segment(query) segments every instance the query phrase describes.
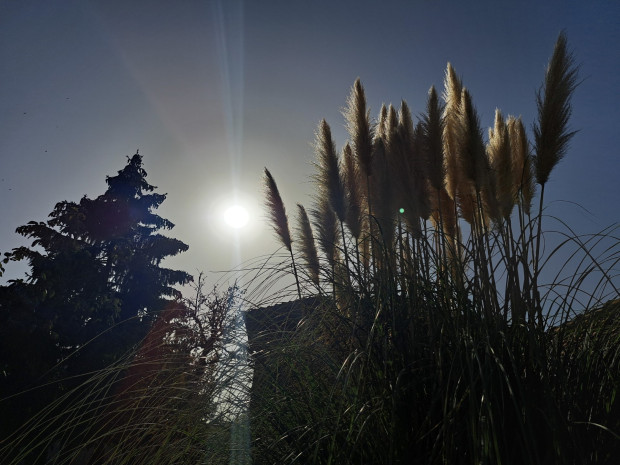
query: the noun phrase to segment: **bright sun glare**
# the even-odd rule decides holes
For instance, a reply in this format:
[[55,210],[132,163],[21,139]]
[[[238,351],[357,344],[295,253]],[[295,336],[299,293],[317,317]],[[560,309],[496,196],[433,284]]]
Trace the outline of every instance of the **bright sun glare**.
[[248,212],[243,206],[236,205],[227,209],[224,214],[224,219],[227,225],[233,228],[238,229],[243,227],[247,224],[249,220],[249,216]]

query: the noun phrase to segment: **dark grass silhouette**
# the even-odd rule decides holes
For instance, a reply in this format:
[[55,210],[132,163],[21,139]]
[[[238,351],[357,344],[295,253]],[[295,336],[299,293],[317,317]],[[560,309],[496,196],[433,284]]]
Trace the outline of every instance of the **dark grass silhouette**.
[[[351,141],[338,159],[327,123],[322,120],[317,133],[316,203],[312,217],[320,254],[318,283],[305,211],[300,209],[302,251],[297,270],[304,292],[315,297],[248,313],[250,345],[254,344],[255,370],[251,411],[254,463],[454,463],[473,464],[614,463],[620,453],[620,405],[616,399],[620,381],[620,306],[617,269],[620,251],[616,227],[586,237],[575,234],[559,219],[544,217],[544,188],[553,169],[567,151],[573,133],[568,126],[578,71],[561,33],[537,98],[539,116],[534,128],[533,154],[521,120],[498,112],[486,143],[471,95],[448,64],[442,105],[431,87],[426,112],[415,125],[404,101],[399,111],[384,106],[375,125],[370,119],[361,82],[356,80],[344,112]],[[538,212],[531,211],[536,184],[541,188]],[[560,222],[559,232],[545,231],[541,223]],[[540,244],[545,240],[559,244],[545,254]],[[550,284],[541,282],[543,269],[556,277]]]

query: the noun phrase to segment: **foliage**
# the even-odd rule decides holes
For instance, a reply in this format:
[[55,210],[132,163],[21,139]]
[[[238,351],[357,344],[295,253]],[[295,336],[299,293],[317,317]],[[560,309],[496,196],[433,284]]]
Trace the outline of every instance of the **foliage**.
[[[232,406],[218,405],[215,400],[225,390],[232,374],[230,368],[217,363],[225,351],[223,334],[230,325],[236,300],[239,294],[235,286],[221,293],[215,288],[207,294],[202,273],[194,285],[195,295],[183,301],[170,302],[158,316],[146,336],[136,349],[114,363],[83,377],[80,383],[39,411],[27,422],[6,438],[0,448],[0,464],[45,463],[63,464],[90,463],[105,464],[138,463],[168,464],[174,463],[227,463],[232,425],[228,417]],[[21,399],[19,394],[12,401]]]
[[64,201],[57,203],[46,222],[31,222],[16,229],[19,234],[32,239],[32,246],[16,248],[6,257],[11,260],[26,260],[30,267],[28,280],[15,280],[0,289],[0,328],[1,360],[0,399],[13,399],[3,402],[5,413],[2,424],[3,437],[40,409],[70,392],[84,381],[85,375],[102,369],[125,358],[146,335],[162,309],[173,299],[181,296],[173,286],[190,282],[191,276],[187,273],[162,267],[161,260],[187,250],[188,246],[181,241],[161,235],[158,230],[171,229],[174,225],[154,212],[167,196],[153,192],[156,188],[147,182],[141,156],[137,152],[117,174],[106,178],[108,189],[94,200],[85,196],[78,202]]
[[[431,88],[426,112],[415,125],[404,102],[398,112],[391,106],[382,108],[376,125],[368,120],[364,91],[359,80],[354,83],[345,113],[352,146],[345,144],[342,164],[334,155],[329,128],[321,121],[317,151],[317,193],[313,227],[321,255],[319,285],[308,242],[312,237],[304,227],[300,241],[308,282],[300,286],[308,292],[317,288],[318,300],[300,300],[284,308],[255,309],[248,316],[255,367],[251,411],[254,463],[531,463],[613,463],[620,452],[620,405],[616,399],[620,384],[619,292],[615,268],[620,260],[620,241],[614,227],[593,235],[579,236],[558,219],[566,231],[553,234],[542,229],[544,188],[552,168],[566,154],[572,133],[566,130],[577,74],[565,37],[561,33],[537,101],[539,113],[533,155],[521,120],[498,112],[486,143],[471,95],[448,64],[442,106]],[[535,181],[541,188],[538,215],[530,213]],[[540,250],[543,239],[557,245],[546,254]],[[550,284],[542,283],[543,270],[556,276]],[[346,209],[363,212],[354,222]],[[269,323],[286,320],[284,327]]]

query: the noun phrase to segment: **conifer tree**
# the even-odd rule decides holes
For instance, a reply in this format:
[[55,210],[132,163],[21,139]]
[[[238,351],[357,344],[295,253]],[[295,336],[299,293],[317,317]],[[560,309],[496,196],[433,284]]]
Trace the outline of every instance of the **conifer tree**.
[[117,175],[105,178],[109,189],[93,200],[85,196],[78,202],[64,201],[57,203],[46,222],[33,221],[16,229],[18,233],[32,240],[31,247],[22,246],[13,250],[7,257],[12,261],[26,260],[30,268],[27,279],[17,279],[0,289],[0,362],[4,375],[0,383],[0,398],[26,390],[35,385],[51,383],[46,391],[34,390],[31,407],[34,411],[78,380],[71,377],[103,368],[137,346],[169,298],[180,298],[180,293],[173,286],[190,282],[192,278],[187,272],[161,267],[161,260],[187,250],[188,246],[182,242],[158,233],[161,229],[171,229],[174,224],[154,213],[167,196],[153,192],[157,189],[146,181],[147,174],[142,165],[142,156],[136,152]]

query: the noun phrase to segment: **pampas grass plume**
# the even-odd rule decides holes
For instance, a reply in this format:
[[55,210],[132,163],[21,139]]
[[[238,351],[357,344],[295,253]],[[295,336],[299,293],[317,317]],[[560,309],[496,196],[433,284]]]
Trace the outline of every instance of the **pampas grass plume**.
[[507,126],[510,142],[513,172],[513,179],[514,183],[513,188],[515,198],[520,202],[526,214],[530,215],[532,202],[535,192],[535,186],[532,165],[532,158],[529,149],[529,144],[525,130],[521,118],[508,117]]
[[338,250],[337,246],[339,242],[339,235],[337,218],[329,203],[329,200],[324,196],[319,196],[315,207],[310,213],[313,219],[314,226],[317,233],[316,239],[331,269],[333,270],[338,259]]
[[443,140],[446,176],[446,190],[452,199],[456,199],[459,180],[458,152],[459,143],[458,116],[460,111],[462,90],[462,85],[461,81],[456,74],[450,63],[448,63],[445,75],[443,97],[445,104],[443,115]]
[[481,192],[488,186],[489,178],[489,167],[487,159],[478,116],[472,101],[471,95],[467,89],[463,88],[462,92],[459,116],[459,131],[460,139],[458,155],[459,163],[465,176],[472,182],[474,187],[477,192]]
[[436,191],[440,191],[444,186],[446,174],[446,168],[444,162],[444,147],[442,141],[442,137],[444,130],[444,123],[441,116],[442,110],[439,104],[437,93],[433,85],[429,91],[428,96],[426,113],[423,117],[422,123],[424,146],[426,157],[426,168],[428,179],[430,184]]
[[352,235],[355,239],[359,239],[362,231],[363,216],[362,213],[362,197],[360,189],[360,179],[358,166],[356,165],[351,146],[347,143],[343,149],[343,179],[345,187],[347,199],[347,207],[346,223]]
[[318,256],[313,233],[307,213],[303,205],[297,203],[298,211],[298,228],[300,239],[300,247],[302,255],[306,263],[310,278],[315,285],[319,286],[319,274],[320,268]]
[[347,210],[344,184],[340,174],[339,162],[330,128],[326,121],[322,120],[316,133],[315,150],[317,154],[317,165],[318,171],[316,179],[319,189],[322,195],[326,195],[339,221],[344,222],[346,218],[346,212]]
[[364,89],[359,78],[357,78],[347,100],[347,106],[343,112],[345,117],[347,129],[351,140],[353,152],[363,173],[367,176],[372,175],[372,129],[370,121],[370,112],[367,108],[365,93]]
[[[388,109],[385,104],[382,104],[379,114],[379,118],[377,127],[375,129],[374,138],[375,142],[378,138],[386,138],[387,136],[388,126],[387,122],[388,118]],[[375,148],[373,145],[373,157],[374,155]]]
[[544,83],[537,93],[538,120],[533,129],[534,133],[535,157],[534,163],[537,183],[544,185],[547,181],[552,170],[555,166],[564,156],[568,148],[569,143],[575,132],[568,129],[568,122],[572,112],[571,97],[577,85],[578,69],[575,65],[573,55],[567,50],[567,40],[565,34],[561,33],[556,42],[553,55],[548,65]]
[[283,202],[280,195],[277,185],[269,170],[265,167],[264,172],[264,178],[266,194],[266,202],[269,216],[272,223],[272,226],[278,238],[290,253],[292,250],[292,241],[288,224],[288,220]]
[[500,217],[506,219],[510,216],[515,203],[512,157],[510,143],[510,139],[506,123],[500,110],[496,108],[494,128],[489,129],[489,143],[487,149],[487,153],[490,161],[491,169],[495,176],[495,192],[497,203],[499,208],[498,212]]

